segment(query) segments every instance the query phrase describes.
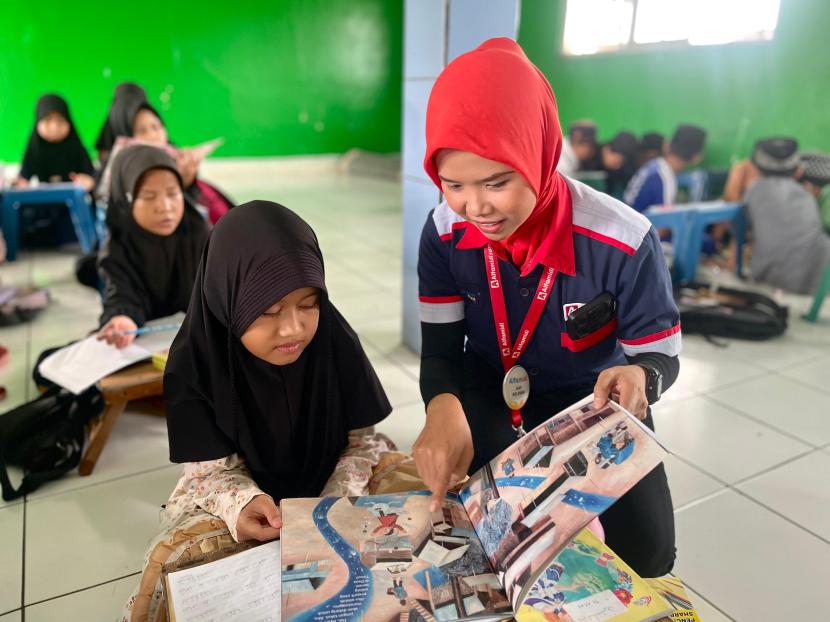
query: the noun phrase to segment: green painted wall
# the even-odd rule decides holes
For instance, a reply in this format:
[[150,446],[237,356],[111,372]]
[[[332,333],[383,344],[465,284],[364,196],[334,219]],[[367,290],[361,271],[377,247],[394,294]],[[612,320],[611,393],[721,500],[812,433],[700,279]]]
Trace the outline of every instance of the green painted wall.
[[770,42],[601,55],[589,57],[565,57],[560,53],[565,9],[565,0],[523,0],[519,40],[533,62],[548,76],[556,94],[563,126],[578,118],[596,119],[603,139],[626,127],[638,133],[654,129],[669,134],[680,121],[699,124],[709,131],[704,164],[712,166],[728,165],[731,158],[747,156],[755,139],[779,133],[797,137],[804,149],[830,150],[830,49],[827,45],[830,4],[827,0],[783,0],[775,38]]
[[37,4],[15,0],[3,2],[0,23],[0,161],[19,161],[33,123],[35,102],[42,92],[55,91],[66,97],[85,144],[93,145],[117,82],[130,79],[143,84],[165,118],[172,138],[185,146],[223,135],[227,142],[215,155],[232,156],[282,155],[342,152],[354,146],[387,153],[400,150],[403,0],[236,0],[101,2],[84,0],[68,3],[51,0]]

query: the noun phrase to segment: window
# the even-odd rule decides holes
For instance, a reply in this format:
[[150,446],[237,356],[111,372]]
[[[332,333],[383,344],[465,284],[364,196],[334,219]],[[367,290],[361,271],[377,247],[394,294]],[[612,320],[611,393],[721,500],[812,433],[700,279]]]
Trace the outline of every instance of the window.
[[780,0],[568,0],[563,41],[563,52],[568,55],[587,55],[608,52],[642,49],[661,44],[701,46],[772,39],[778,21]]

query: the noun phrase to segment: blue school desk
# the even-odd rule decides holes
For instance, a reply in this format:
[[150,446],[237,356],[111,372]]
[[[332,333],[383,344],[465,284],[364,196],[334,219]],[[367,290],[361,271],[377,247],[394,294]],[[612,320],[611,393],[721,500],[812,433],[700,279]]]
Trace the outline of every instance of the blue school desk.
[[96,238],[89,195],[85,189],[72,183],[43,184],[34,188],[6,189],[0,197],[2,216],[2,228],[7,247],[7,261],[15,261],[17,252],[19,239],[19,210],[23,205],[44,204],[64,204],[68,208],[77,238],[84,253],[89,253],[93,250]]
[[736,273],[740,276],[742,272],[742,259],[745,236],[745,223],[744,206],[740,203],[728,203],[721,201],[710,201],[669,206],[655,206],[646,210],[644,214],[656,229],[671,229],[674,248],[674,261],[672,269],[672,278],[675,283],[684,283],[694,280],[706,229],[711,224],[730,221],[736,241]]

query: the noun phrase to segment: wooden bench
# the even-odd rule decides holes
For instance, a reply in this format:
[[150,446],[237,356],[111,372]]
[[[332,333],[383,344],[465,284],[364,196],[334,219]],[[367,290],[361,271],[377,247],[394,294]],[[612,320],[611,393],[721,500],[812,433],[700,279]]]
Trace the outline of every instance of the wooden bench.
[[130,401],[163,396],[163,371],[159,370],[150,361],[136,364],[107,376],[97,383],[97,387],[102,393],[105,404],[103,414],[89,424],[89,441],[79,466],[79,475],[84,476],[91,474],[118,418]]

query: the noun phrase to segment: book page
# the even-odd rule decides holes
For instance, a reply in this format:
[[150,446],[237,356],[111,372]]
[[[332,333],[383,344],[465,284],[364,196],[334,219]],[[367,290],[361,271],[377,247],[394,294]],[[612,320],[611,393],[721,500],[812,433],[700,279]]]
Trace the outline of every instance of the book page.
[[429,512],[431,498],[428,490],[408,493],[345,498],[301,499],[284,499],[281,504],[282,514],[283,612],[286,622],[359,619],[365,622],[386,622],[399,619],[454,620],[495,620],[513,617],[512,609],[484,553],[462,504],[454,495],[449,495],[438,512]]
[[[94,334],[58,350],[42,361],[38,371],[47,379],[78,395],[106,376],[140,361],[150,358],[154,352],[169,348],[178,331],[171,331],[153,332],[138,336],[133,343],[124,348],[120,349],[98,340]],[[148,322],[147,327],[165,324],[180,323],[185,314],[177,314],[172,316]]]
[[281,621],[280,541],[273,541],[210,563],[169,573],[167,577],[170,603],[176,622],[277,622]]
[[641,578],[621,559],[589,530],[584,528],[566,545],[531,586],[516,615],[518,622],[543,622],[565,619],[575,622],[643,622],[662,619],[672,611],[671,607],[649,583]]
[[589,396],[528,433],[473,475],[459,494],[487,554],[514,606],[520,602],[524,593],[557,553],[589,522],[612,504],[661,461],[667,453],[650,431],[617,404],[610,402],[598,411],[593,408],[593,396]]

